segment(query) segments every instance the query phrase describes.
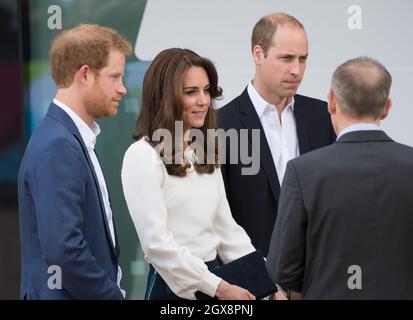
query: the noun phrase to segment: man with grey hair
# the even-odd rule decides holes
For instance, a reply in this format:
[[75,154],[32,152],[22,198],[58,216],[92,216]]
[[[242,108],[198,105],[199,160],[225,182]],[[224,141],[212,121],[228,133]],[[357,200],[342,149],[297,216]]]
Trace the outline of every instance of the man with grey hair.
[[368,57],[362,57],[345,62],[334,73],[328,99],[328,109],[338,138],[335,144],[309,153],[288,163],[280,197],[279,214],[273,231],[267,263],[267,268],[272,279],[285,289],[301,292],[304,299],[413,299],[413,214],[413,198],[410,191],[413,178],[413,148],[395,142],[380,129],[379,124],[388,114],[392,104],[389,95],[392,80],[390,74],[382,64]]

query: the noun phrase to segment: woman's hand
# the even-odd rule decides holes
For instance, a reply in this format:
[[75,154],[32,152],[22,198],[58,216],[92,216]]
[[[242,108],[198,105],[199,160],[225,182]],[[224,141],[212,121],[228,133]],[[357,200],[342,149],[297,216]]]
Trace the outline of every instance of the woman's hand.
[[216,291],[216,297],[220,300],[256,300],[255,296],[253,295],[247,290],[238,286],[229,284],[229,283],[222,279]]

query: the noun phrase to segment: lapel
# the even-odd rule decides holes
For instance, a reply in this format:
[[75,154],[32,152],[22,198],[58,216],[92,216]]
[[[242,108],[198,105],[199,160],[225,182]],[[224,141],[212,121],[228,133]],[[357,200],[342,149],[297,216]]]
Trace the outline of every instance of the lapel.
[[68,114],[63,110],[59,107],[52,103],[51,104],[47,114],[57,120],[61,123],[70,131],[80,144],[89,167],[91,171],[99,199],[101,213],[104,223],[106,235],[108,241],[115,258],[117,259],[118,255],[117,251],[113,245],[113,242],[111,238],[110,231],[105,210],[104,201],[103,203],[102,195],[97,177],[91,160],[87,149],[81,136],[75,124]]
[[294,96],[295,101],[294,108],[294,114],[296,122],[297,138],[298,138],[299,148],[300,155],[310,151],[309,136],[310,138],[310,129],[308,121],[309,117],[307,114],[307,109],[305,105],[303,105],[302,101],[299,95]]
[[[240,119],[242,124],[244,128],[249,129],[260,129],[260,153],[256,153],[260,155],[261,166],[264,172],[273,194],[277,203],[279,196],[280,190],[280,186],[277,173],[269,146],[263,129],[259,118],[254,107],[250,98],[249,97],[247,89],[246,88],[240,96],[239,103]],[[251,145],[252,143],[251,139],[249,145]],[[255,148],[254,144],[251,148]],[[250,132],[248,136],[250,137]]]
[[[113,223],[114,234],[115,240],[115,248],[117,256],[118,257],[119,257],[120,251],[116,226],[115,224],[115,220],[113,219],[112,223]],[[109,203],[112,204],[109,188],[107,186],[107,190],[109,199]],[[107,181],[104,171],[102,169],[102,173],[104,177],[105,181]],[[100,160],[98,155],[95,151],[95,154],[100,164]],[[107,225],[107,230],[110,230],[108,226]],[[113,214],[113,208],[112,210],[112,216]],[[108,238],[111,239],[111,238],[112,237]],[[106,213],[105,216],[106,218]],[[107,219],[106,222],[107,224]],[[112,244],[112,241],[111,242]]]
[[393,140],[384,132],[380,130],[370,130],[366,131],[355,131],[349,132],[340,137],[336,142],[337,143],[352,143],[375,142],[392,142]]

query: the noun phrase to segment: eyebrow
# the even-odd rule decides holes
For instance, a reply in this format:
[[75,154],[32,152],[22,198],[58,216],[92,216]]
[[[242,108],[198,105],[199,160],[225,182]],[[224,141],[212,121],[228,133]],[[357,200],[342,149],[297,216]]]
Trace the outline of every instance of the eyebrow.
[[[183,89],[198,89],[198,87],[196,86],[186,86],[188,87],[183,87]],[[208,85],[204,86],[204,89],[210,87],[210,84],[206,84]]]
[[303,55],[297,55],[290,53],[280,53],[279,56],[282,57],[296,57],[294,56],[303,57],[308,57],[309,55],[308,53]]

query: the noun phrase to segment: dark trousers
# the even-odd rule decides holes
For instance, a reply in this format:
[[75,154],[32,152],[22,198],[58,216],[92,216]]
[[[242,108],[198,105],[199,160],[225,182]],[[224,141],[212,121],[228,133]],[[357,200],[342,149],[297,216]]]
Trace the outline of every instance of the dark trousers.
[[[145,296],[145,300],[184,300],[176,295],[169,287],[156,270],[155,270],[151,264],[149,264],[150,269],[148,274],[146,291]],[[209,270],[219,267],[219,263],[217,259],[216,260],[210,261],[205,263]]]

